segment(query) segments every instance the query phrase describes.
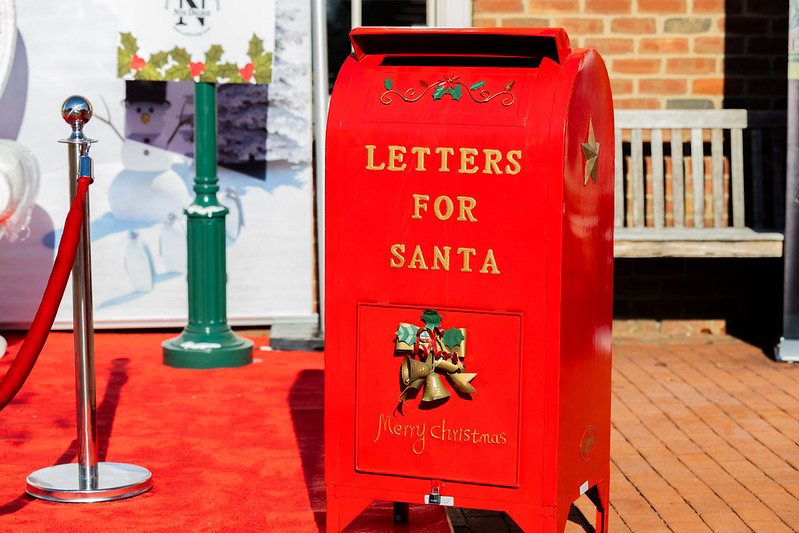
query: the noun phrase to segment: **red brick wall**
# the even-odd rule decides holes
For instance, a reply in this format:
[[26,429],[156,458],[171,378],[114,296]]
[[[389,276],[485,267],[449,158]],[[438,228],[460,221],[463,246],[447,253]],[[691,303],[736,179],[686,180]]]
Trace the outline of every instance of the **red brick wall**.
[[765,109],[784,109],[786,100],[787,30],[788,0],[473,0],[473,25],[483,27],[563,27],[569,33],[573,47],[596,47],[608,64],[616,108],[704,108],[741,107]]

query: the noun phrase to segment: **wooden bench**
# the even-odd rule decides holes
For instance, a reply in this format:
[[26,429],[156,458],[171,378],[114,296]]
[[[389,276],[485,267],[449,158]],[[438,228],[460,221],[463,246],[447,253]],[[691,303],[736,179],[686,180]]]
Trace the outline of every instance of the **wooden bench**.
[[[784,141],[785,115],[774,112],[754,113],[738,109],[719,110],[615,110],[616,155],[615,196],[615,257],[781,257],[783,248],[784,204]],[[781,130],[782,141],[770,139],[764,140],[764,132],[769,134]],[[747,150],[744,146],[744,132],[747,133]],[[771,150],[770,155],[764,155],[764,147]]]

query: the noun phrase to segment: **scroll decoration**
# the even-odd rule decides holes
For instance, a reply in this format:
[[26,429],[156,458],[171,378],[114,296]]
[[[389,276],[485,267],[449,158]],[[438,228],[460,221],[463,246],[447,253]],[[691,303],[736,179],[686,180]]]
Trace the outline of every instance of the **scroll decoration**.
[[443,317],[435,310],[425,310],[421,317],[424,326],[420,327],[407,323],[400,323],[395,335],[395,355],[403,355],[403,360],[400,367],[400,377],[403,389],[398,400],[401,404],[405,403],[406,396],[410,390],[423,391],[422,402],[434,402],[448,398],[451,394],[444,385],[442,375],[449,382],[452,389],[463,394],[475,393],[476,389],[471,383],[478,373],[466,373],[464,364],[465,352],[466,330],[462,328],[442,329],[441,322]]
[[509,81],[502,91],[492,94],[484,88],[486,81],[478,81],[468,86],[460,81],[460,75],[448,76],[444,75],[441,80],[437,80],[431,84],[422,80],[418,81],[424,88],[417,95],[417,89],[412,87],[401,93],[393,89],[393,81],[388,77],[384,81],[385,92],[381,94],[380,101],[385,105],[392,103],[392,95],[398,96],[405,102],[412,103],[417,101],[430,91],[432,91],[433,100],[442,100],[443,96],[449,94],[456,102],[463,96],[464,92],[476,103],[486,103],[499,96],[505,95],[501,102],[503,106],[511,106],[515,100],[515,95],[510,91],[514,84],[514,80]]

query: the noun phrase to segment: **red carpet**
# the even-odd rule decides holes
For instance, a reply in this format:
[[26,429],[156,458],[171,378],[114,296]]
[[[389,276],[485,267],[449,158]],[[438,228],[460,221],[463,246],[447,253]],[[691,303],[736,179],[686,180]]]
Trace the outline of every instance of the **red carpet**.
[[[323,460],[323,353],[259,351],[268,339],[254,337],[256,362],[243,368],[203,370],[175,369],[162,365],[160,343],[176,334],[96,334],[95,341],[98,434],[100,461],[131,463],[152,471],[154,488],[145,494],[117,502],[86,504],[49,503],[25,495],[25,479],[30,472],[56,464],[77,461],[74,368],[71,333],[53,333],[20,394],[0,415],[0,530],[17,532],[126,531],[257,531],[320,532],[325,530],[325,502]],[[450,531],[443,508],[412,504],[409,525],[394,526],[390,503],[375,503],[348,528],[348,532],[405,531],[437,533]],[[17,352],[22,338],[8,334],[9,354]],[[12,355],[0,359],[0,376],[8,369]]]

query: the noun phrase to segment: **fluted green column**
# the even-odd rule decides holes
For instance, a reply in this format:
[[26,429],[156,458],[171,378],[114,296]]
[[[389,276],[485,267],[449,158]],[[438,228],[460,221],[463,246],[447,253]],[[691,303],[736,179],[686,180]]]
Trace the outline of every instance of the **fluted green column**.
[[194,185],[195,199],[184,211],[187,216],[188,276],[188,324],[180,335],[163,343],[163,360],[167,366],[184,368],[211,368],[243,366],[252,362],[252,341],[235,335],[227,323],[226,292],[226,249],[225,220],[228,210],[218,202],[217,145],[216,86],[209,83],[195,83],[195,153],[196,173]]

